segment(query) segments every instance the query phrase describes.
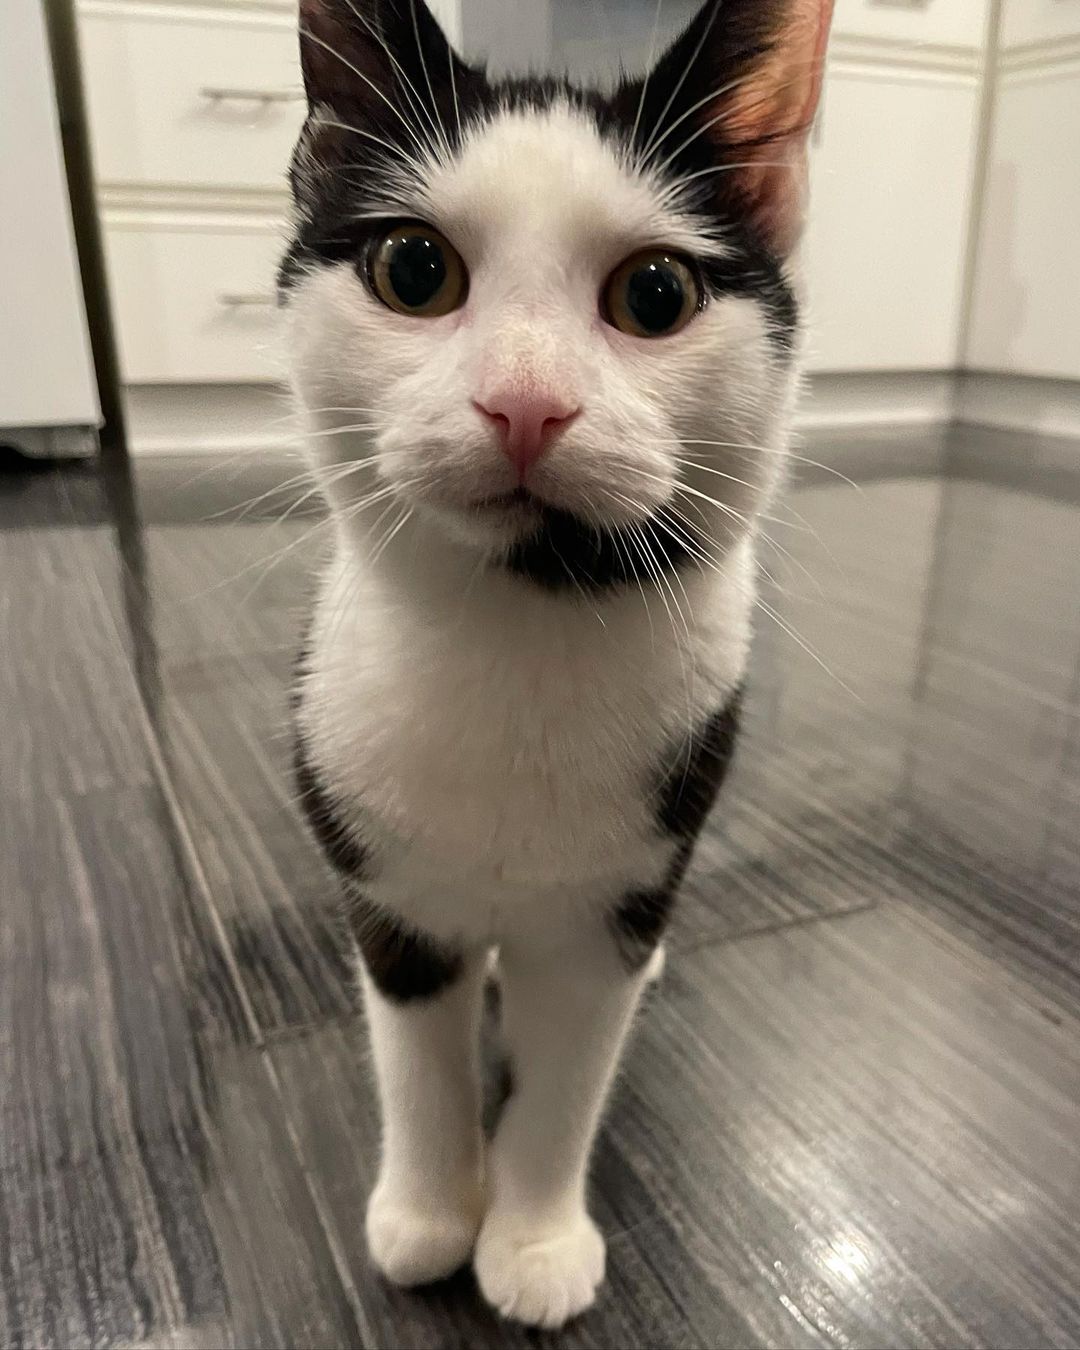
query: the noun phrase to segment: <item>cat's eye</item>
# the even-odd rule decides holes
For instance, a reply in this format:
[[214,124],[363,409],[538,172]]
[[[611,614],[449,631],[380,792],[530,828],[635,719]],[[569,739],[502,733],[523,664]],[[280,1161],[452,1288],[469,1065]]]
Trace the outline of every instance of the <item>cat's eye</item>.
[[684,327],[701,307],[704,293],[691,265],[677,255],[661,249],[651,249],[632,255],[617,268],[606,283],[601,299],[604,318],[620,331],[639,337],[656,338],[671,335]]
[[400,313],[422,317],[437,317],[451,312],[464,302],[468,288],[467,273],[460,257],[447,240],[432,228],[422,224],[405,223],[396,226],[376,241],[368,261],[368,272],[371,288],[383,303]]

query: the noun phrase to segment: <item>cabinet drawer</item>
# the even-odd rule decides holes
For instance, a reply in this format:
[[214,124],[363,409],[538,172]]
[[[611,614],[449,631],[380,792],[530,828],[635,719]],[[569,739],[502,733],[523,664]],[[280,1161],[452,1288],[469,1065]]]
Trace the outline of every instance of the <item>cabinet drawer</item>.
[[830,76],[820,140],[813,154],[810,222],[804,253],[811,317],[810,367],[817,371],[952,369],[956,364],[978,98],[976,87],[946,82],[921,85],[903,77],[864,76],[836,68]]
[[80,11],[79,22],[95,173],[104,184],[161,184],[245,188],[284,188],[287,163],[305,112],[294,21],[290,15],[226,13],[220,18],[190,17],[162,6],[160,14],[133,6],[133,13],[99,12],[89,5]]
[[283,232],[271,226],[240,229],[129,227],[106,223],[105,239],[113,312],[118,334],[122,374],[125,382],[213,382],[242,383],[274,380],[282,374],[274,291],[275,272],[283,249]]
[[1001,41],[1006,49],[1021,45],[1080,39],[1080,0],[1007,0],[1002,13]]
[[951,46],[980,47],[984,42],[989,0],[836,0],[834,30],[839,34]]

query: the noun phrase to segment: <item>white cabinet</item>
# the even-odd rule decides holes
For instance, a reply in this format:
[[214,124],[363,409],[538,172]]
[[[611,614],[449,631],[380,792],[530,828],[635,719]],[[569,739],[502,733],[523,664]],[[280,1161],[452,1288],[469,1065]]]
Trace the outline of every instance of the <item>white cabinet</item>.
[[973,79],[959,76],[866,70],[834,63],[828,75],[823,116],[813,155],[811,217],[803,257],[812,318],[809,368],[819,371],[951,369],[956,363],[975,145],[977,89]]
[[41,448],[41,439],[55,427],[98,427],[100,413],[66,179],[53,79],[41,5],[35,0],[7,0],[0,27],[0,248],[0,422],[4,440],[34,451]]
[[1004,0],[1001,28],[1001,43],[1006,50],[1028,44],[1055,42],[1065,39],[1080,39],[1080,0]]
[[183,184],[241,189],[285,187],[285,169],[305,112],[294,15],[243,11],[213,15],[161,5],[115,5],[99,10],[88,4],[81,13],[81,40],[95,171],[101,184]]
[[834,33],[894,41],[977,47],[983,43],[988,12],[988,0],[835,0]]
[[122,377],[127,385],[268,382],[279,377],[274,279],[285,236],[287,164],[306,110],[299,67],[295,8],[274,3],[166,4],[158,0],[80,0],[78,18],[94,163]]
[[1080,381],[1080,195],[1080,0],[1004,0],[995,99],[978,248],[967,364],[975,370]]
[[967,364],[975,369],[1080,380],[1080,132],[1080,62],[1065,62],[1002,74],[999,86],[984,205]]
[[212,218],[185,226],[182,221],[148,219],[106,228],[106,252],[124,379],[130,383],[248,383],[272,380],[282,374],[274,283],[276,268],[283,249],[282,232],[275,222],[256,219],[214,223]]

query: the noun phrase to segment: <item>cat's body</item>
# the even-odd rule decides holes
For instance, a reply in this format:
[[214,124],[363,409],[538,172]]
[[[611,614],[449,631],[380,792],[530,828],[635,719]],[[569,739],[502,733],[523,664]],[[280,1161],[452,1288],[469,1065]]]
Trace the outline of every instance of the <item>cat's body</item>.
[[[786,259],[796,233],[797,196],[771,166],[795,169],[818,86],[827,0],[734,0],[708,8],[644,87],[627,85],[610,101],[551,84],[492,88],[452,56],[420,1],[303,0],[305,75],[312,108],[293,169],[299,226],[282,271],[296,384],[334,520],[335,541],[297,683],[298,783],[313,826],[343,876],[357,939],[384,1122],[383,1159],[366,1226],[374,1260],[392,1279],[413,1284],[448,1273],[474,1252],[481,1290],[505,1315],[554,1326],[590,1303],[603,1270],[603,1244],[584,1207],[587,1157],[607,1087],[695,838],[733,752],[754,605],[756,521],[780,476],[794,383],[795,301]],[[497,948],[515,1089],[491,1144],[481,1140],[476,1045],[484,970]],[[720,93],[753,82],[753,100],[723,109],[743,130],[737,149],[695,146],[702,77]],[[671,191],[663,173],[706,179],[715,163],[740,178],[737,190]],[[804,74],[789,107],[793,15]]]

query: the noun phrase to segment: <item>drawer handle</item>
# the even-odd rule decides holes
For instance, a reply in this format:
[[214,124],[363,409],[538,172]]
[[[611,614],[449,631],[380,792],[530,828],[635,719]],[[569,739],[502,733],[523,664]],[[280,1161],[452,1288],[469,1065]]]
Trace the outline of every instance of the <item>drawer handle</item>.
[[200,96],[213,103],[228,101],[254,102],[267,105],[297,101],[304,97],[303,91],[287,89],[248,89],[233,87],[204,86],[199,89]]
[[217,300],[220,305],[228,309],[251,307],[276,307],[276,297],[271,292],[256,292],[244,293],[222,292],[217,295]]

